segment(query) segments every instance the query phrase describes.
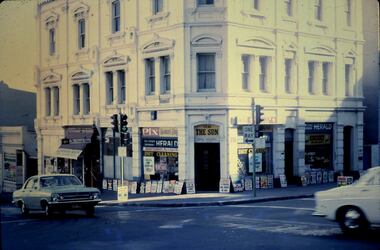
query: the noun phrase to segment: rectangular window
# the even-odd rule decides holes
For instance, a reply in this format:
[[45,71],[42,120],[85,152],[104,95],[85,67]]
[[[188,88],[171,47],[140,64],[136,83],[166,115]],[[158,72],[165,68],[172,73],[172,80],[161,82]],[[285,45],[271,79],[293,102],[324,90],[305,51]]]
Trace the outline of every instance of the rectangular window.
[[163,0],[152,0],[152,11],[154,15],[159,13],[162,12],[163,8]]
[[45,116],[51,116],[51,89],[49,88],[45,88]]
[[285,59],[285,77],[284,75],[285,91],[287,93],[291,93],[292,91],[292,73],[293,63],[293,59]]
[[309,94],[314,94],[314,90],[315,76],[315,62],[313,61],[309,61],[308,64],[308,90]]
[[55,37],[55,29],[50,29],[49,32],[49,53],[50,55],[54,55],[55,53],[56,44],[55,43],[56,38]]
[[75,115],[79,115],[80,111],[80,88],[79,84],[74,84],[73,87],[73,114]]
[[347,26],[351,26],[352,24],[352,0],[346,0],[346,11],[345,9],[346,15],[346,24]]
[[249,90],[249,75],[250,59],[249,55],[243,55],[242,58],[243,67],[242,76],[242,89],[245,90]]
[[119,0],[116,0],[112,2],[112,33],[115,33],[120,31],[120,4]]
[[214,4],[214,0],[197,0],[197,4],[198,6],[205,5],[213,5]]
[[125,75],[125,71],[123,70],[119,70],[118,72],[117,70],[118,78],[118,90],[119,96],[118,100],[119,104],[124,104],[126,99],[126,88]]
[[289,16],[293,16],[293,1],[291,0],[284,0],[285,2],[285,6],[286,14]]
[[268,78],[267,80],[268,62],[268,57],[264,56],[260,56],[259,59],[259,64],[260,68],[259,73],[259,86],[261,91],[267,91],[267,84]]
[[53,87],[54,104],[54,116],[58,116],[60,111],[60,107],[59,103],[60,105],[59,94],[59,88],[57,87]]
[[78,22],[78,48],[80,49],[85,48],[85,21],[84,19],[80,19]]
[[260,7],[260,4],[259,6],[260,2],[259,4],[260,0],[252,0],[252,7],[256,10],[258,11]]
[[111,72],[107,72],[105,73],[106,79],[106,104],[109,105],[113,104],[114,99],[113,90],[114,89],[113,84],[113,73]]
[[215,54],[202,53],[198,53],[200,54],[197,54],[197,70],[198,90],[215,90]]
[[351,73],[352,65],[348,64],[345,64],[345,96],[351,96]]
[[329,79],[330,63],[326,62],[323,62],[322,65],[322,92],[324,95],[328,95],[329,93]]
[[162,93],[170,93],[171,89],[171,78],[170,61],[170,57],[168,56],[163,56],[165,57],[161,57],[161,70],[162,74],[161,79],[161,85]]
[[155,62],[153,58],[150,58],[145,60],[146,70],[146,77],[147,95],[154,95],[155,91]]
[[90,113],[90,90],[89,85],[88,83],[84,83],[82,86],[83,90],[83,114],[86,115]]
[[321,21],[322,21],[322,0],[314,0],[315,2],[314,8],[315,10],[315,19]]

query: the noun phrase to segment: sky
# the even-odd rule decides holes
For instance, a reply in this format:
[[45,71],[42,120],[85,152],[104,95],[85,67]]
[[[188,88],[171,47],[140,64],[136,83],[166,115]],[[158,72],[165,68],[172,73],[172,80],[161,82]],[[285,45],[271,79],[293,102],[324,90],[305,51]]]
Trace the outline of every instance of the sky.
[[0,1],[0,74],[0,82],[2,81],[6,83],[10,88],[22,90],[30,92],[36,92],[34,78],[34,68],[36,64],[36,32],[35,15],[37,0],[8,0]]

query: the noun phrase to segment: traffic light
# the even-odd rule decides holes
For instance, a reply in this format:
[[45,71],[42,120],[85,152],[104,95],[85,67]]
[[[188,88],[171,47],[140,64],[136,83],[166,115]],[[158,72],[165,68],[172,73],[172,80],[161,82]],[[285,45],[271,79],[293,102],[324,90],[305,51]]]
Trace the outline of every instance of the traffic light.
[[263,108],[261,105],[256,105],[255,110],[255,117],[256,115],[255,119],[256,117],[255,121],[256,125],[260,125],[264,120],[263,115],[264,117]]
[[113,125],[113,129],[116,133],[117,132],[119,131],[118,126],[118,116],[117,114],[113,114],[111,117],[112,120],[111,123]]
[[127,122],[128,116],[125,114],[121,114],[120,117],[120,133],[125,134],[128,132],[128,120]]

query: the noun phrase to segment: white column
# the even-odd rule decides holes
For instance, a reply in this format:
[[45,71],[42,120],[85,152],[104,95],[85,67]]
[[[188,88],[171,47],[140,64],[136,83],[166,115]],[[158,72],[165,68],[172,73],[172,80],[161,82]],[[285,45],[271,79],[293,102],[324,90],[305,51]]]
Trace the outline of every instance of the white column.
[[274,158],[273,165],[273,172],[275,176],[277,176],[281,174],[285,174],[285,161],[284,163],[285,157],[285,130],[283,125],[279,125],[279,126],[274,127],[273,146],[273,160]]
[[177,129],[178,135],[178,146],[179,144],[178,151],[178,176],[179,180],[194,180],[195,178],[194,170],[189,168],[189,166],[187,166],[187,159],[186,161],[188,147],[194,143],[189,141],[187,138],[186,127],[180,127]]

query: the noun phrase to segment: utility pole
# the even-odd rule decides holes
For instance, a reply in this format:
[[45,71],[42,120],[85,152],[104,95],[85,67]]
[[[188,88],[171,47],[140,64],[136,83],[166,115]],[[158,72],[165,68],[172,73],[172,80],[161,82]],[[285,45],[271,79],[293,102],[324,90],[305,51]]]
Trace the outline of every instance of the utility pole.
[[[253,197],[256,197],[256,174],[255,157],[255,139],[254,139],[252,143],[252,159],[253,163],[252,172],[252,183]],[[252,113],[252,131],[255,131],[255,138],[256,138],[255,118],[255,101],[253,97],[252,99],[251,107]]]

